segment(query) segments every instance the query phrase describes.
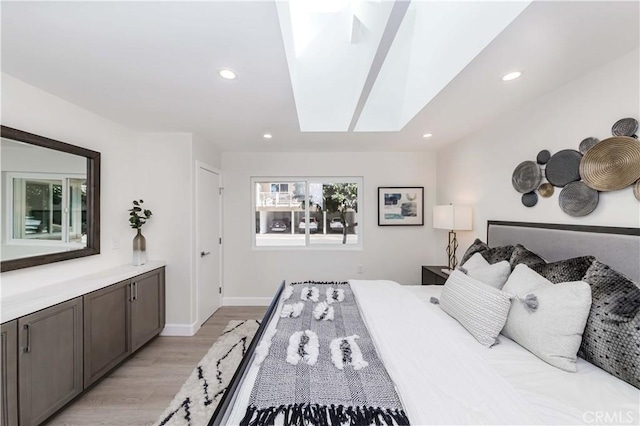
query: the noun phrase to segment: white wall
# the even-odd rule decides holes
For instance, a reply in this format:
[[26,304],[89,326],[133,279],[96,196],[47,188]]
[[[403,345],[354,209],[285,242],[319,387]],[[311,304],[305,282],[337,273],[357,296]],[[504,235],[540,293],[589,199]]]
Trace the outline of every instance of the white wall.
[[[437,232],[430,227],[432,207],[435,199],[435,155],[430,153],[223,153],[222,159],[224,188],[224,299],[243,297],[271,297],[281,281],[310,280],[391,279],[404,284],[419,284],[421,279],[421,267],[434,257],[433,235]],[[363,228],[364,249],[359,251],[295,250],[252,250],[252,234],[255,230],[255,221],[252,211],[250,178],[267,176],[363,176],[364,188],[360,224]],[[378,227],[377,222],[377,190],[378,186],[425,186],[425,227]],[[364,274],[357,274],[357,265],[363,265]]]
[[17,292],[26,287],[33,288],[69,279],[130,262],[131,251],[122,249],[112,250],[113,241],[119,242],[122,248],[132,237],[126,226],[127,218],[127,209],[134,193],[131,183],[134,179],[135,167],[135,133],[115,123],[3,73],[2,78],[2,124],[11,127],[101,152],[102,181],[101,186],[101,254],[84,258],[2,273],[2,294],[7,295]]
[[[191,239],[191,203],[192,197],[191,164],[192,135],[187,133],[142,133],[137,137],[138,165],[140,172],[136,177],[137,183],[134,198],[144,200],[144,206],[153,212],[153,216],[142,229],[147,245],[147,256],[151,259],[167,260],[166,273],[166,323],[171,324],[191,324],[191,301],[193,286]],[[131,229],[131,238],[135,235]]]
[[196,321],[195,276],[196,259],[195,236],[195,185],[196,161],[201,161],[215,167],[220,167],[220,155],[215,146],[198,136],[190,133],[142,133],[137,136],[138,165],[141,172],[137,177],[137,192],[134,198],[143,199],[145,206],[155,214],[142,229],[147,241],[148,258],[167,260],[166,273],[166,291],[167,303],[166,320],[168,327],[181,333],[190,334],[194,331],[193,325]]
[[[583,138],[594,136],[603,139],[610,137],[612,124],[622,117],[640,118],[639,55],[635,50],[578,79],[515,110],[473,135],[438,151],[437,158],[438,204],[461,203],[474,205],[474,231],[459,233],[460,255],[476,236],[486,239],[486,220],[501,220],[634,227],[640,226],[640,204],[634,197],[631,188],[613,192],[601,193],[598,207],[591,214],[581,218],[568,217],[559,207],[558,198],[561,188],[556,188],[553,197],[546,199],[540,197],[536,207],[526,208],[521,203],[521,195],[514,190],[511,183],[512,172],[521,161],[535,160],[539,150],[548,149],[552,154],[563,149],[576,149]],[[525,73],[521,80],[512,84],[526,84],[526,80],[536,77]],[[446,236],[439,238],[438,246],[446,246]],[[447,257],[439,253],[438,261],[444,262]]]
[[217,169],[221,169],[221,154],[215,143],[206,140],[197,134],[192,134],[193,148],[193,155],[194,165],[196,160],[201,161]]

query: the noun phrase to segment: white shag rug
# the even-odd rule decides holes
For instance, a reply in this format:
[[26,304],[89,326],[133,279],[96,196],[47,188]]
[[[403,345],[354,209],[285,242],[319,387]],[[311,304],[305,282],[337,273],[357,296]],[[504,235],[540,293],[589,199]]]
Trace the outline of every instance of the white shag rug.
[[206,354],[156,423],[157,426],[197,426],[206,425],[213,414],[221,398],[234,374],[259,326],[259,321],[254,320],[234,321],[229,322],[226,328]]

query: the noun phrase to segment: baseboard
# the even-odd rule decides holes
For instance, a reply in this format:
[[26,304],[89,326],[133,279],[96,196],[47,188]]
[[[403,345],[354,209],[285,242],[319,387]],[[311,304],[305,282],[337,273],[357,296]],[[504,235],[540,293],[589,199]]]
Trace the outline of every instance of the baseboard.
[[222,304],[224,306],[269,306],[272,300],[272,297],[223,297]]
[[190,324],[165,324],[164,328],[159,335],[163,336],[192,336],[196,333],[199,328],[197,322]]

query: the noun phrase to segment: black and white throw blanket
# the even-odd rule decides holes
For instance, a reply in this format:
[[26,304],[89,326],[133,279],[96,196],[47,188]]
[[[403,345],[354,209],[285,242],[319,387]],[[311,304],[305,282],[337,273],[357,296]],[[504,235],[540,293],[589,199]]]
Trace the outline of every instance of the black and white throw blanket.
[[283,291],[284,300],[275,333],[267,334],[256,351],[257,359],[262,362],[250,398],[250,404],[241,425],[250,426],[273,425],[276,421],[285,425],[405,425],[409,423],[391,379],[379,358],[358,308],[355,298],[348,283],[305,282],[292,284]]

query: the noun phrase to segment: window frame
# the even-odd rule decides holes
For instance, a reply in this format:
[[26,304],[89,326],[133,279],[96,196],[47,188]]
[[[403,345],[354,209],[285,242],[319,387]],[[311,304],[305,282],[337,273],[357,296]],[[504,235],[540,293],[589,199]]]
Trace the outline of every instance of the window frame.
[[[6,245],[41,246],[57,246],[83,249],[88,247],[88,242],[83,243],[68,241],[70,228],[69,221],[70,212],[63,210],[68,209],[69,197],[69,182],[73,179],[78,179],[87,180],[86,175],[69,173],[51,173],[29,172],[6,172],[6,186],[7,200],[11,203],[6,206],[6,221],[4,225],[6,230]],[[16,238],[14,235],[14,222],[15,212],[14,203],[14,179],[31,180],[60,180],[62,189],[61,205],[63,209],[62,213],[61,234],[61,240],[43,240],[35,238]]]
[[[362,251],[364,247],[363,231],[364,215],[362,210],[364,203],[364,178],[361,176],[252,176],[250,179],[251,191],[251,201],[250,205],[251,217],[251,238],[252,250],[281,251],[297,250],[301,251],[316,250],[325,251],[330,250],[343,251],[341,250],[354,251]],[[357,183],[358,187],[358,194],[357,198],[358,208],[357,215],[358,221],[357,244],[315,244],[311,243],[311,234],[308,227],[305,227],[304,237],[305,237],[304,245],[285,245],[281,246],[271,245],[265,246],[261,245],[257,245],[256,236],[257,236],[255,223],[256,213],[256,202],[257,198],[256,187],[256,183],[283,183],[292,184],[301,182],[305,182],[305,196],[309,197],[309,184]],[[305,223],[309,223],[310,210],[305,207],[304,212]]]

